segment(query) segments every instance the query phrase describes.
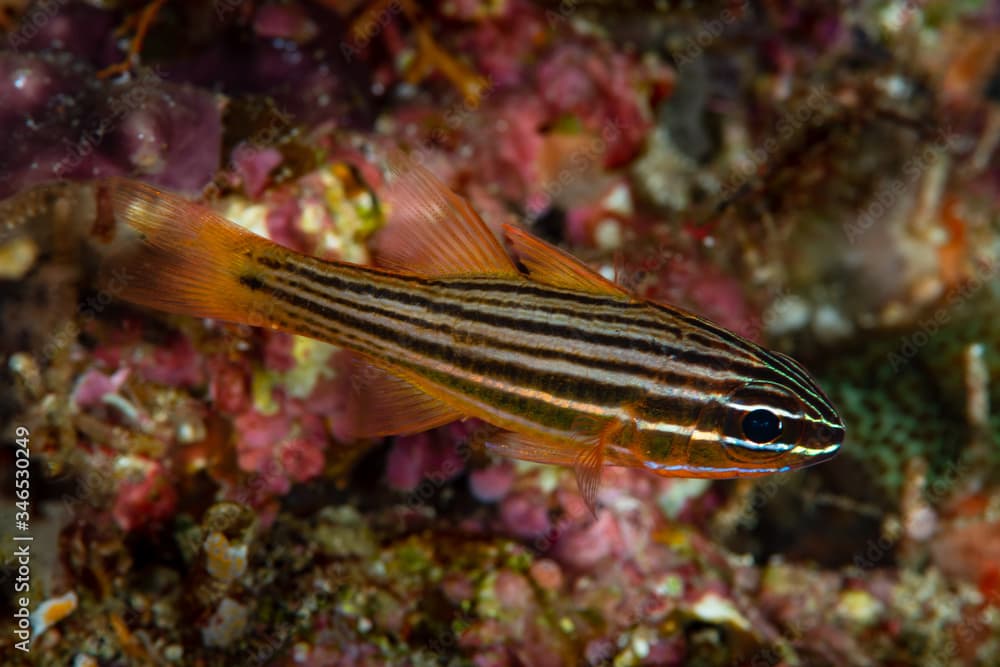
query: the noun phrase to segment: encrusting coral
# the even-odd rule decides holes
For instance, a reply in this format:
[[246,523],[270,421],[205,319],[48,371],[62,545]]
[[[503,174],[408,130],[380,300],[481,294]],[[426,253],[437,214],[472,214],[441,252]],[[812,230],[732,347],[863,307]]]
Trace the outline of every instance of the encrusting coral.
[[[29,3],[1,23],[6,47],[0,57],[0,348],[0,422],[31,431],[33,528],[32,605],[36,640],[24,655],[5,631],[0,653],[27,664],[566,665],[993,665],[1000,651],[1000,494],[997,487],[1000,389],[997,40],[1000,15],[987,3],[761,3],[451,2],[292,2]],[[570,469],[493,459],[478,446],[474,421],[375,442],[353,439],[346,406],[359,385],[350,358],[330,345],[273,331],[145,311],[118,301],[114,282],[95,288],[95,257],[107,204],[96,197],[91,179],[124,174],[205,202],[238,224],[306,254],[367,264],[373,259],[369,241],[386,218],[376,149],[399,145],[466,197],[493,230],[515,219],[643,295],[680,305],[804,361],[844,414],[849,434],[838,460],[790,475],[729,482],[658,478],[637,470],[607,468],[594,514],[583,504]],[[0,579],[13,578],[17,564],[5,553]],[[0,608],[16,604],[6,587]]]

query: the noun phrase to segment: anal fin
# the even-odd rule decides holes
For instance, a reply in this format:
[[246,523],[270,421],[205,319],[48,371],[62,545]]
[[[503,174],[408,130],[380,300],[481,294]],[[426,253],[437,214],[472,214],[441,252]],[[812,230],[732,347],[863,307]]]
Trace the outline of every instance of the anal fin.
[[401,377],[370,362],[359,355],[351,354],[350,379],[351,386],[348,412],[353,420],[353,435],[358,438],[364,438],[417,433],[463,418],[460,412]]
[[511,458],[541,463],[560,465],[573,465],[576,458],[575,447],[570,443],[556,443],[547,441],[528,435],[508,431],[504,431],[486,438],[486,448],[494,453]]

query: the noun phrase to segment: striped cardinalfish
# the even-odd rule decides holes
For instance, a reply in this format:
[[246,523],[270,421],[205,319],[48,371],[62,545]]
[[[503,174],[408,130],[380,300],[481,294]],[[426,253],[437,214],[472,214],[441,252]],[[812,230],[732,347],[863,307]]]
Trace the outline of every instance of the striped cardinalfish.
[[125,285],[121,296],[132,302],[172,312],[267,327],[326,341],[351,350],[367,366],[355,402],[359,438],[418,432],[471,415],[492,426],[486,446],[504,455],[531,461],[574,466],[584,499],[593,508],[603,465],[633,466],[666,476],[724,478],[784,472],[827,460],[837,452],[845,432],[840,416],[813,379],[798,363],[685,311],[639,298],[559,249],[512,225],[502,228],[510,253],[468,204],[423,168],[395,158],[388,169],[390,220],[375,241],[376,267],[322,260],[297,253],[251,233],[198,204],[128,179],[107,181],[115,216],[135,240],[113,258],[145,278]]

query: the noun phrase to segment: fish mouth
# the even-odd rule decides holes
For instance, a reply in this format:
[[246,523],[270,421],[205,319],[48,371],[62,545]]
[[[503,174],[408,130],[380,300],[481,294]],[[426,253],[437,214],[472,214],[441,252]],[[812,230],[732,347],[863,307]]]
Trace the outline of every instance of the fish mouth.
[[808,467],[833,459],[840,452],[847,430],[841,421],[836,424],[824,424],[815,428],[813,433],[801,444],[796,445],[788,452],[800,459],[792,466],[797,469]]

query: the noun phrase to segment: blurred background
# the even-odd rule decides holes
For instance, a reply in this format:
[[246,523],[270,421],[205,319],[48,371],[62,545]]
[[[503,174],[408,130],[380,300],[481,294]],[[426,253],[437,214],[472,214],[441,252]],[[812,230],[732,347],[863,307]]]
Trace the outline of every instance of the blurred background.
[[[1000,157],[1000,6],[993,0],[931,1],[747,2],[455,0],[123,1],[0,1],[0,471],[1,664],[84,665],[1000,665],[1000,275]],[[301,252],[360,263],[370,262],[369,238],[384,222],[377,148],[401,147],[471,202],[490,227],[517,222],[649,298],[681,306],[804,362],[843,413],[849,432],[839,457],[816,468],[774,477],[715,482],[654,477],[637,470],[607,468],[595,517],[582,505],[571,469],[493,459],[467,443],[474,425],[461,422],[412,436],[352,443],[341,419],[352,382],[348,362],[330,345],[268,331],[147,311],[117,300],[114,282],[95,288],[92,251],[106,204],[94,196],[93,179],[123,174],[201,200],[245,227]],[[18,610],[30,582],[31,651],[18,650]],[[17,460],[30,459],[30,511],[18,505]],[[25,578],[13,538],[31,533],[30,574]]]

